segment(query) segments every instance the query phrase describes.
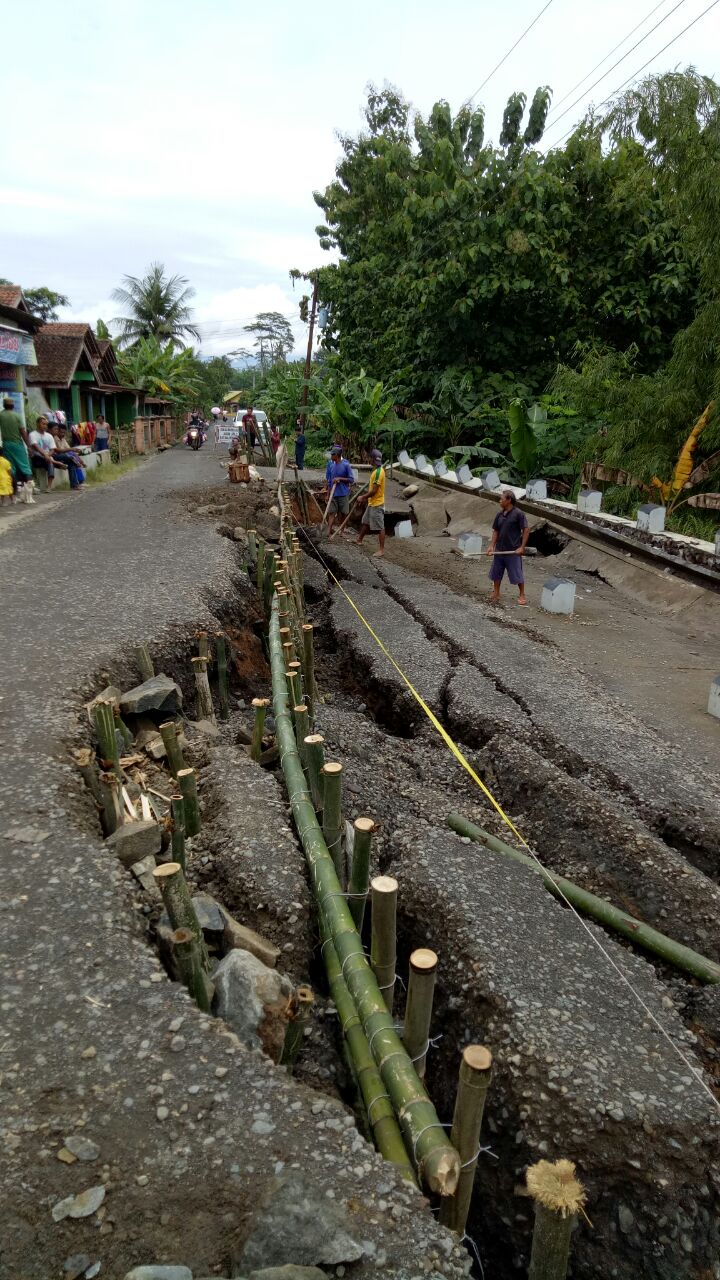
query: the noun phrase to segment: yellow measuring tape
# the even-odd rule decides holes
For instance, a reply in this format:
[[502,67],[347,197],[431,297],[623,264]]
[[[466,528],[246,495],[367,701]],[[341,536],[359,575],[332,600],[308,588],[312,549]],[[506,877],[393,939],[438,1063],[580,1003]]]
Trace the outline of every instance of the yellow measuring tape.
[[463,753],[401,668],[378,635],[347,592],[323,558],[323,563],[329,575],[351,607],[403,681],[451,752],[488,799],[496,811],[524,848],[531,848],[486,785],[477,774]]

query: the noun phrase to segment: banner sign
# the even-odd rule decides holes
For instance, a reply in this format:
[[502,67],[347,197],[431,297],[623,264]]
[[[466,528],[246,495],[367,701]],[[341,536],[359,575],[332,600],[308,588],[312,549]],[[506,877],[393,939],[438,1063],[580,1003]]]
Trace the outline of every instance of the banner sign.
[[0,363],[27,366],[37,366],[37,360],[33,342],[31,338],[18,330],[0,326]]
[[242,431],[231,421],[226,423],[216,423],[215,427],[217,442],[223,444],[231,444],[234,439],[238,437],[242,438]]

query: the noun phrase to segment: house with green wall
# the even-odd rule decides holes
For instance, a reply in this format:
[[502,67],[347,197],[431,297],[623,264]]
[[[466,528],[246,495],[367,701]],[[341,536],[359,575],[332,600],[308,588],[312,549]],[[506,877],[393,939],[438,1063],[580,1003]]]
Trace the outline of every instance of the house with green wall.
[[138,389],[118,384],[115,352],[110,341],[97,339],[90,325],[86,323],[51,322],[42,326],[35,338],[36,366],[27,371],[28,394],[32,405],[39,413],[47,409],[64,411],[69,423],[93,422],[100,412],[113,427],[128,425],[144,413],[144,393]]

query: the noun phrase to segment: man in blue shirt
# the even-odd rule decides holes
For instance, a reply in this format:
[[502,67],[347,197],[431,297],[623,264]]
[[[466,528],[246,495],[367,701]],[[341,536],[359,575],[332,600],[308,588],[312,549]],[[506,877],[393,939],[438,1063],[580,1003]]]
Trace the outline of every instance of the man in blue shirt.
[[328,533],[332,534],[333,528],[338,516],[346,516],[349,512],[349,498],[350,488],[355,482],[355,477],[352,469],[348,461],[342,458],[342,447],[338,444],[334,444],[331,450],[331,456],[326,469],[326,483],[325,492],[332,495],[329,506],[328,525]]

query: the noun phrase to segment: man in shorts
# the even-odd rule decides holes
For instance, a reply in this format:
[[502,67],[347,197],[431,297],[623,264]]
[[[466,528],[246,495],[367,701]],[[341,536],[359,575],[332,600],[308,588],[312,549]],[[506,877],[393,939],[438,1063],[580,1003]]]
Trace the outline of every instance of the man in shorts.
[[385,528],[384,523],[385,471],[382,465],[382,453],[377,449],[372,449],[371,456],[374,467],[369,479],[367,503],[363,514],[360,532],[356,541],[357,545],[361,544],[367,532],[378,533],[379,549],[374,555],[374,559],[384,556],[385,537]]
[[494,558],[488,575],[493,584],[490,603],[499,603],[501,582],[505,571],[511,584],[518,585],[519,591],[517,603],[522,606],[527,605],[524,582],[523,557],[529,535],[529,529],[526,515],[517,508],[515,494],[510,490],[504,490],[500,499],[500,509],[493,522],[491,544],[486,554]]
[[349,512],[349,500],[350,488],[355,482],[355,477],[349,462],[342,457],[342,446],[336,443],[331,450],[331,456],[326,469],[326,484],[325,491],[328,495],[332,495],[329,506],[328,523],[328,533],[332,534],[334,524],[339,516],[344,518]]

